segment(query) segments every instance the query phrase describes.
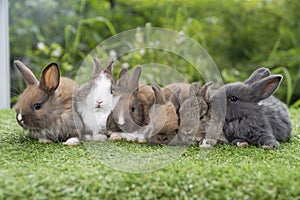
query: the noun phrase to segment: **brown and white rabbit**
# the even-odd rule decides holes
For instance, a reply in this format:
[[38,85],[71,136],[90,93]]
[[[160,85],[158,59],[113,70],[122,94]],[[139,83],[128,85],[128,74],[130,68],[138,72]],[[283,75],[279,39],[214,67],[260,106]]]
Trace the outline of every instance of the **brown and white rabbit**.
[[74,97],[75,101],[75,108],[78,114],[82,120],[84,127],[82,134],[82,140],[98,140],[103,141],[107,139],[107,137],[105,134],[107,118],[110,113],[115,105],[113,95],[113,91],[115,82],[113,76],[112,66],[113,64],[113,60],[109,61],[103,70],[99,62],[96,57],[94,59],[93,72],[88,82],[82,85],[77,89]]
[[79,143],[80,132],[82,129],[82,124],[80,119],[72,109],[72,100],[73,92],[76,86],[75,82],[69,78],[61,77],[57,63],[50,63],[43,69],[39,82],[37,79],[29,68],[19,61],[15,61],[14,63],[21,73],[25,82],[27,87],[19,97],[18,101],[15,106],[16,119],[20,126],[29,131],[29,137],[40,141],[41,142],[53,142],[58,141],[63,142],[68,145],[75,145]]
[[142,143],[159,144],[172,144],[172,140],[175,138],[177,129],[179,124],[179,119],[177,114],[180,104],[179,100],[177,97],[182,90],[178,87],[174,92],[169,101],[166,101],[164,95],[162,91],[158,86],[154,84],[152,88],[154,92],[155,102],[151,107],[149,113],[150,122],[138,128],[139,130],[128,133],[124,132],[119,134],[120,138],[118,139],[123,139],[131,141],[137,141]]
[[[141,74],[141,67],[136,67],[129,78],[127,69],[120,72],[119,79],[116,85],[115,92],[115,97],[119,99],[108,119],[108,131],[117,131],[113,129],[121,130],[126,133],[140,132],[138,131],[146,125],[148,125],[150,121],[149,115],[149,111],[155,100],[154,93],[150,86],[146,85],[139,86],[139,82]],[[116,139],[120,139],[119,135],[114,134],[109,137],[113,140]]]
[[[225,137],[227,138],[230,143],[239,146],[243,146],[247,144],[261,146],[267,149],[279,148],[279,142],[285,141],[290,138],[292,130],[291,123],[286,105],[271,95],[276,91],[282,80],[282,75],[270,75],[270,71],[265,68],[260,68],[253,73],[244,83],[238,82],[225,85],[217,90],[217,91],[212,97],[212,102],[221,102],[225,95],[226,105],[226,112],[224,112],[225,121],[223,129]],[[202,142],[206,145],[211,145],[209,140]]]

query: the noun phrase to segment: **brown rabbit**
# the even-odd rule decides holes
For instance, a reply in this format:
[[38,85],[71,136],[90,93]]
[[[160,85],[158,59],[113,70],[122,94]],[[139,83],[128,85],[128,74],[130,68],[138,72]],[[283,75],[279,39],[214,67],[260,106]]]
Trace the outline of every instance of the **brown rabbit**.
[[72,79],[61,77],[57,63],[50,63],[42,71],[40,80],[39,82],[29,68],[27,68],[21,61],[15,61],[14,63],[21,73],[25,82],[27,87],[19,97],[18,101],[15,106],[16,116],[17,121],[24,129],[29,131],[29,137],[40,141],[41,142],[52,142],[56,141],[65,142],[64,144],[71,145],[75,145],[79,143],[80,131],[82,128],[82,122],[72,108],[72,96],[76,84]]
[[[154,92],[150,86],[146,85],[139,86],[139,81],[141,73],[141,67],[136,67],[133,71],[132,76],[128,77],[128,70],[122,70],[119,76],[119,80],[116,85],[114,96],[119,99],[117,103],[109,117],[108,116],[107,125],[108,131],[122,131],[128,133],[132,133],[138,131],[142,127],[149,124],[150,120],[149,115],[149,111],[155,100],[154,96]],[[121,139],[114,134],[110,139]]]
[[172,144],[172,140],[175,138],[176,134],[179,124],[179,118],[177,114],[180,104],[178,97],[181,91],[181,88],[176,88],[171,96],[169,101],[166,101],[164,94],[160,88],[155,84],[151,86],[154,92],[156,101],[154,105],[151,107],[149,115],[151,120],[149,125],[153,127],[151,132],[147,136],[147,142],[153,144]]

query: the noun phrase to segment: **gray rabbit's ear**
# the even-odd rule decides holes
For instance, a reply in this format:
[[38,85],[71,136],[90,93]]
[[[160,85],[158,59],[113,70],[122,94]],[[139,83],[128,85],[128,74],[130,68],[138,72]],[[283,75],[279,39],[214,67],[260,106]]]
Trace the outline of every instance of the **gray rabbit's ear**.
[[248,84],[252,84],[264,78],[268,77],[271,73],[269,69],[265,68],[260,68],[258,69],[252,73],[248,79],[244,81],[244,83],[250,85]]
[[201,88],[199,83],[197,82],[193,82],[190,86],[189,93],[189,97],[195,97],[196,95],[200,95]]
[[282,75],[272,75],[270,76],[265,78],[257,82],[250,86],[252,89],[252,94],[253,100],[259,101],[264,99],[272,95],[276,90],[280,84],[282,80]]
[[160,89],[158,85],[154,84],[151,86],[154,92],[156,102],[155,103],[155,104],[159,104],[162,105],[166,103],[164,94],[163,93],[161,89]]
[[213,82],[211,81],[209,82],[207,82],[201,89],[200,93],[201,97],[203,97],[205,101],[206,102],[208,103],[210,98],[209,87],[213,85]]
[[133,70],[133,72],[131,76],[128,80],[127,85],[127,90],[130,91],[136,91],[134,90],[138,89],[139,85],[139,82],[141,74],[141,67],[139,66],[137,67]]
[[38,81],[37,79],[31,70],[27,67],[21,62],[21,61],[18,60],[14,61],[15,66],[17,67],[21,74],[27,86],[32,85],[38,85]]
[[116,85],[116,89],[118,89],[122,91],[123,91],[127,88],[126,87],[128,76],[128,70],[127,68],[123,68],[119,73],[119,79]]
[[[126,73],[126,77],[128,73],[128,69],[126,68],[122,68],[122,69],[119,73],[119,79],[121,79]],[[127,78],[126,79],[127,81]]]
[[113,66],[114,60],[112,59],[109,61],[108,62],[104,70],[104,72],[108,74],[113,77]]
[[44,68],[41,74],[40,83],[39,87],[47,93],[51,95],[53,94],[59,85],[60,79],[60,73],[58,67],[59,66],[55,63],[50,63]]
[[175,88],[175,89],[169,99],[169,101],[173,104],[175,108],[177,113],[178,113],[180,106],[180,99],[179,101],[180,94],[182,90],[180,87],[179,87]]
[[93,60],[94,63],[93,68],[93,74],[97,74],[101,72],[102,68],[101,69],[101,65],[98,59],[99,58],[94,57]]

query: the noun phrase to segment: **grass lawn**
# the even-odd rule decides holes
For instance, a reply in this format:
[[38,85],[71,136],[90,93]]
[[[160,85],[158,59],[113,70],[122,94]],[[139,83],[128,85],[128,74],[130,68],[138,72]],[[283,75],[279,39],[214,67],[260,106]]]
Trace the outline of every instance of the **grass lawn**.
[[[116,168],[122,168],[131,171],[126,165],[130,162],[123,155],[129,153],[133,162],[139,159],[134,157],[146,152],[155,153],[156,151],[168,153],[163,146],[157,146],[143,145],[125,142],[111,143],[83,144],[73,147],[65,146],[59,143],[43,144],[28,139],[25,132],[17,125],[13,110],[0,110],[0,147],[1,151],[0,166],[0,199],[55,199],[59,198],[78,199],[300,199],[300,121],[300,110],[290,110],[293,123],[293,135],[290,141],[282,144],[279,150],[264,150],[256,147],[240,148],[228,145],[220,145],[211,150],[204,151],[194,146],[190,147],[172,162],[163,162],[171,158],[162,154],[150,162],[151,166],[150,172],[138,173],[130,173],[117,170],[103,163],[110,162],[109,156],[115,156],[114,163],[109,163]],[[120,151],[114,152],[110,150],[112,146],[117,147]],[[155,167],[160,168],[163,164],[165,167],[152,171]],[[94,145],[101,146],[93,151]],[[145,164],[140,159],[139,163]],[[145,162],[149,159],[145,157]]]

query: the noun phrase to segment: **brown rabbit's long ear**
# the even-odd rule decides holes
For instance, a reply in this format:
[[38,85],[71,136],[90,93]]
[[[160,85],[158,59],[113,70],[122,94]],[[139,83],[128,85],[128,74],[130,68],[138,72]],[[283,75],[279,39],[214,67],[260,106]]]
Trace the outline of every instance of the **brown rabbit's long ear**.
[[269,76],[271,73],[269,69],[265,68],[260,68],[256,70],[249,76],[249,78],[248,79],[244,81],[244,83],[250,85],[248,84],[252,84],[264,78]]
[[200,95],[204,98],[205,102],[209,102],[210,96],[209,91],[209,87],[213,85],[213,82],[211,81],[209,82],[208,82],[202,87],[200,91]]
[[40,83],[39,87],[47,93],[51,95],[51,93],[52,95],[59,85],[60,79],[60,74],[58,66],[56,63],[49,63],[44,69],[41,74]]
[[255,83],[250,87],[252,90],[252,98],[253,100],[258,101],[262,100],[272,95],[276,90],[280,84],[282,80],[282,75],[272,75],[270,76],[265,78]]
[[180,99],[179,101],[180,94],[182,89],[179,87],[175,88],[175,89],[170,97],[169,101],[173,104],[175,108],[177,113],[178,113],[180,106]]
[[27,67],[20,61],[19,60],[15,60],[14,63],[16,67],[17,67],[21,74],[27,86],[32,85],[38,85],[38,81],[37,79],[31,70]]
[[159,104],[162,105],[166,103],[165,99],[164,94],[161,89],[160,89],[158,85],[154,84],[151,86],[154,92],[156,102],[155,103],[155,104]]
[[108,74],[113,77],[113,66],[114,60],[112,59],[109,61],[108,62],[104,70],[104,72]]
[[139,81],[141,74],[141,67],[139,66],[135,68],[131,76],[128,80],[127,85],[127,90],[129,91],[133,91],[137,89],[138,89],[139,85]]

